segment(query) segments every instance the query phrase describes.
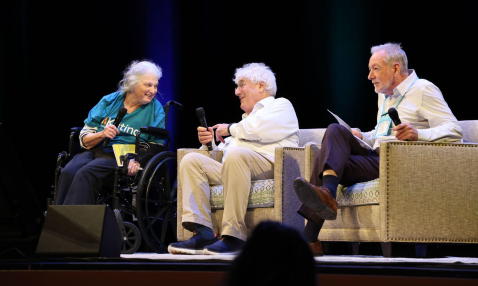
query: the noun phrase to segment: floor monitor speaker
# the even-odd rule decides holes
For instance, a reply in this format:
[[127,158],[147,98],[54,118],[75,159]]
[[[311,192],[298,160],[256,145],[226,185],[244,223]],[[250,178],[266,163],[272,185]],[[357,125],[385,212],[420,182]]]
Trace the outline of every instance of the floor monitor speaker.
[[48,207],[46,218],[41,232],[36,252],[37,256],[66,257],[119,257],[122,246],[122,240],[116,218],[113,211],[107,206],[103,205],[53,205]]

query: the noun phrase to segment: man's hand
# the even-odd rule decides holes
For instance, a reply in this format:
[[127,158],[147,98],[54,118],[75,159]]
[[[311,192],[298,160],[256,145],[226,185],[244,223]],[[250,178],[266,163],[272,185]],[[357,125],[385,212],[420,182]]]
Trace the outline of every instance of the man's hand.
[[116,135],[120,133],[116,126],[111,124],[109,124],[105,126],[103,131],[102,132],[102,138],[108,138],[113,139]]
[[205,127],[199,127],[197,128],[198,132],[198,138],[200,142],[202,145],[206,145],[207,143],[212,141],[213,139],[214,132],[212,128],[210,126],[207,130]]
[[417,141],[418,139],[418,133],[416,129],[409,123],[407,122],[408,123],[404,123],[400,124],[391,130],[396,131],[395,137],[400,140],[403,141],[407,140],[410,141]]
[[138,171],[140,167],[140,166],[139,162],[138,162],[133,159],[132,158],[129,162],[128,167],[128,176],[132,176],[136,174]]
[[363,139],[363,138],[362,134],[360,130],[355,128],[352,128],[352,131],[353,135],[357,136],[358,138]]
[[212,127],[214,129],[216,129],[216,141],[220,141],[225,144],[225,140],[222,138],[229,135],[228,128],[229,124],[217,124]]

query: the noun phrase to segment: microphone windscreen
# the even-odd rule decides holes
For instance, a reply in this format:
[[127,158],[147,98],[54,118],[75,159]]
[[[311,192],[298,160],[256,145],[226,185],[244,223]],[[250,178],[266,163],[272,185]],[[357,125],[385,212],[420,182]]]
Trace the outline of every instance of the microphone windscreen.
[[126,114],[127,113],[127,109],[123,107],[122,106],[119,110],[117,115],[113,124],[117,127],[118,127],[120,122],[121,122],[123,118]]
[[127,109],[123,107],[121,107],[118,112],[118,116],[124,117],[127,112]]
[[203,108],[201,107],[200,107],[196,109],[196,113],[198,118],[201,119],[205,117],[205,113]]
[[388,113],[390,117],[394,123],[396,125],[402,124],[401,123],[401,119],[400,121],[398,113],[396,109],[392,107],[388,111]]

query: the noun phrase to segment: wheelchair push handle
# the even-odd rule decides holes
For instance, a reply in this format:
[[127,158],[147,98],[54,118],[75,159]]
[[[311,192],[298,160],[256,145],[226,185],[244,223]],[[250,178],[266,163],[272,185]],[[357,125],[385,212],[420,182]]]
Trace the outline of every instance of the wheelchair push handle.
[[183,110],[183,105],[177,102],[178,101],[171,100],[166,103],[167,106],[172,105],[179,109],[179,110]]

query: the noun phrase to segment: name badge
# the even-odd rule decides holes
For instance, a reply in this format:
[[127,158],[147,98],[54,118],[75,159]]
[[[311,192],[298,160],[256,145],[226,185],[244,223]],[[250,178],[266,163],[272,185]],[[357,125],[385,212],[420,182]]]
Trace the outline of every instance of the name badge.
[[390,135],[390,128],[392,121],[388,114],[388,113],[384,114],[383,114],[380,119],[378,125],[374,138],[376,138],[379,136],[386,136]]

